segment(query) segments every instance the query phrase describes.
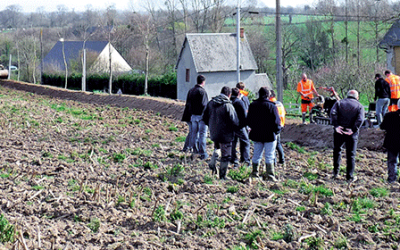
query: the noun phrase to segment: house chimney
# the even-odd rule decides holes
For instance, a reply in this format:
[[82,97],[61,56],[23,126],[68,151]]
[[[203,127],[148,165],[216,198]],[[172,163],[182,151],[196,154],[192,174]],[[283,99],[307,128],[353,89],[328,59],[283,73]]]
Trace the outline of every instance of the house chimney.
[[244,28],[240,28],[240,38],[244,38]]

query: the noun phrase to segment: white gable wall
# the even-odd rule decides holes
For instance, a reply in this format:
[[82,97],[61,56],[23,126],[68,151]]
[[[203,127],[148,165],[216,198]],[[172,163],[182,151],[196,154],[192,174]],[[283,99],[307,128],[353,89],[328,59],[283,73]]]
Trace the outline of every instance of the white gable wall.
[[[185,46],[182,52],[180,61],[179,62],[177,69],[177,99],[182,100],[186,100],[187,94],[190,89],[195,86],[197,82],[196,81],[198,73],[196,71],[192,55],[187,42],[185,42],[184,46]],[[190,69],[190,81],[186,83],[186,69]]]
[[112,60],[111,60],[113,72],[124,72],[131,71],[132,69],[119,53],[115,50],[113,46],[108,43],[98,57],[89,70],[89,71],[94,72],[109,72],[109,59],[110,51],[109,51],[111,48],[111,56]]

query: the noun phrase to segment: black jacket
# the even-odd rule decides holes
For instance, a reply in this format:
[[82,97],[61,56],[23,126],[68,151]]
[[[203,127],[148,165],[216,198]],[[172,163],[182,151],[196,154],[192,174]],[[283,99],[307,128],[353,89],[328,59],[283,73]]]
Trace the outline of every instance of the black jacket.
[[228,97],[224,94],[220,94],[212,99],[207,105],[203,115],[203,120],[205,124],[209,126],[211,140],[217,143],[228,143],[234,140],[234,132],[239,124],[238,117],[235,110]]
[[360,128],[364,120],[365,114],[364,108],[358,100],[349,96],[348,98],[340,100],[335,103],[331,110],[331,115],[330,113],[332,123],[335,128],[341,126],[344,128],[349,128],[353,131],[354,135],[358,135],[359,128]]
[[[186,102],[187,102],[188,109],[187,113],[191,115],[202,115],[205,108],[208,102],[208,97],[207,93],[203,87],[197,84],[191,89],[190,89],[188,93]],[[184,114],[185,116],[185,111]]]
[[397,112],[389,112],[385,114],[383,121],[380,126],[381,129],[386,131],[386,135],[385,137],[383,146],[387,149],[391,151],[399,152],[400,148],[400,110],[395,111]]
[[[190,102],[186,101],[185,107],[184,110],[182,117],[182,119],[181,120],[185,122],[190,122],[191,120],[190,106]],[[190,99],[189,98],[189,95],[190,91],[188,91],[187,98],[186,100]]]
[[231,96],[231,100],[233,107],[234,107],[237,114],[239,120],[239,124],[238,129],[240,129],[246,126],[246,121],[247,113],[244,102],[236,96]]
[[374,100],[376,100],[379,98],[390,98],[391,96],[390,88],[389,83],[382,78],[379,78],[375,83],[375,96]]
[[249,136],[250,139],[257,142],[271,142],[276,140],[276,134],[280,134],[281,128],[279,114],[277,108],[274,103],[268,100],[268,98],[259,98],[250,104],[248,113],[247,118],[247,124],[251,129]]

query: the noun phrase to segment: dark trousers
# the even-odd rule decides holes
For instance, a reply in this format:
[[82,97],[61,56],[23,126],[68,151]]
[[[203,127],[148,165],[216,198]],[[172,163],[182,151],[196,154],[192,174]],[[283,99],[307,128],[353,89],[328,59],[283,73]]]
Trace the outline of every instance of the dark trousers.
[[400,153],[399,150],[388,150],[387,154],[388,176],[388,182],[392,182],[396,181],[398,172],[397,167],[398,160],[399,154]]
[[347,180],[353,179],[353,175],[355,167],[355,158],[358,139],[358,134],[349,135],[345,135],[334,132],[334,144],[333,155],[334,175],[338,174],[339,172],[340,165],[341,161],[341,150],[343,145],[345,144],[346,148],[347,170],[346,176]]
[[[282,163],[282,165],[285,161],[283,148],[281,142],[281,136],[279,133],[276,137],[277,139],[277,144],[276,149],[278,153],[279,159],[279,163]],[[275,162],[276,164],[276,159]]]
[[235,132],[234,141],[233,139],[232,146],[231,161],[232,163],[238,160],[236,149],[238,139],[239,140],[240,154],[240,162],[245,162],[250,163],[250,142],[248,132],[245,126],[243,128]]
[[231,142],[225,143],[214,142],[215,145],[215,149],[220,149],[221,151],[221,162],[229,162],[231,159],[231,153],[232,151],[231,146],[232,148],[232,144]]

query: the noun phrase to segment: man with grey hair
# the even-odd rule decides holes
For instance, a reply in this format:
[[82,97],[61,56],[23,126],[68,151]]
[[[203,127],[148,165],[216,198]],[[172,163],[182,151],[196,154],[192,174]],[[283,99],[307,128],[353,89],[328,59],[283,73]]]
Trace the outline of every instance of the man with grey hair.
[[341,148],[346,143],[347,172],[346,175],[346,179],[350,182],[356,181],[358,179],[354,175],[356,149],[358,140],[359,130],[364,120],[365,114],[364,108],[358,100],[360,96],[356,90],[350,90],[348,93],[346,98],[335,103],[331,111],[331,121],[334,127],[334,138],[333,161],[334,168],[333,173],[333,178],[336,179],[339,173],[341,158]]
[[[400,109],[394,112],[390,112],[385,114],[384,119],[380,126],[382,130],[385,130],[386,132],[385,138],[383,146],[387,149],[387,157],[388,175],[387,179],[388,183],[392,183],[396,181],[398,173],[397,166],[398,162],[398,158],[400,154],[400,128],[399,130],[400,124]],[[400,100],[398,100],[397,104],[400,108]]]

